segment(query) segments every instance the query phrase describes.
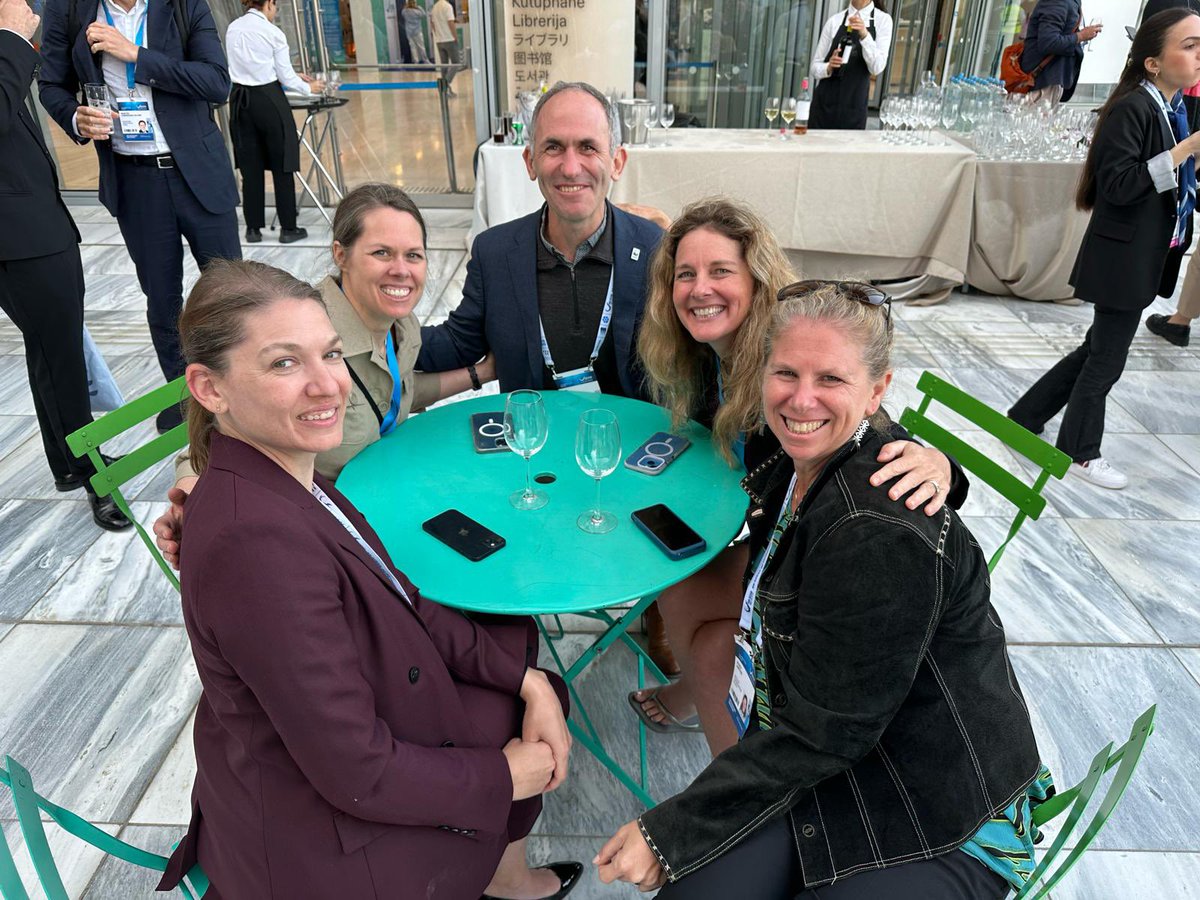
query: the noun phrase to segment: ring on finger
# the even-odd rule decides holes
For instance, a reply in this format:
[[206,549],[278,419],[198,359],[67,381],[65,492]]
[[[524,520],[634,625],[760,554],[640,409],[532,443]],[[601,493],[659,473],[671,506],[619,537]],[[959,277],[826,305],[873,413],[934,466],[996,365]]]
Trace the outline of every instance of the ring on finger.
[[932,485],[934,489],[935,495],[940,494],[942,489],[938,482],[932,479],[928,479],[927,483]]

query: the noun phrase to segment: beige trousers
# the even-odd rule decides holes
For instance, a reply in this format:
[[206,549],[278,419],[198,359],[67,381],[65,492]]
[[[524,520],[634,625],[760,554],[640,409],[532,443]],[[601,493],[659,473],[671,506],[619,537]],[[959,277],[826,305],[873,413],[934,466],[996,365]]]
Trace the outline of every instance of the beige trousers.
[[1200,249],[1192,254],[1186,270],[1179,298],[1177,311],[1179,315],[1192,319],[1200,318]]

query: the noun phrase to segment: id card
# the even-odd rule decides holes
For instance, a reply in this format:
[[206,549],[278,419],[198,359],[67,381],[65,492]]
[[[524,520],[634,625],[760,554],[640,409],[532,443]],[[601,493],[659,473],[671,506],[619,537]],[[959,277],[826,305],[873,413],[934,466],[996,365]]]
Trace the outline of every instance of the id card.
[[744,634],[737,634],[735,638],[734,665],[726,706],[737,731],[739,740],[746,733],[754,710],[755,694],[755,681],[753,657],[751,646]]
[[153,142],[155,138],[155,124],[153,114],[150,110],[148,101],[138,99],[118,100],[117,105],[122,136],[126,141],[148,141]]
[[583,367],[560,374],[554,374],[555,386],[560,390],[567,390],[581,392],[589,392],[600,393],[600,388],[593,369],[589,366]]

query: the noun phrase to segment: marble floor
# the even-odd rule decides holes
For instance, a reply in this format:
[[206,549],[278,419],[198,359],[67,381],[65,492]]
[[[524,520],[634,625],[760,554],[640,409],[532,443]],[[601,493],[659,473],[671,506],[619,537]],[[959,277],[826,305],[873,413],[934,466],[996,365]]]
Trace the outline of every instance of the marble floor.
[[[1136,339],[1127,373],[1112,393],[1104,451],[1132,477],[1128,490],[1108,493],[1072,480],[1048,486],[1049,508],[1041,521],[1027,525],[997,570],[993,595],[1011,641],[1013,661],[1029,699],[1042,752],[1063,785],[1077,782],[1094,753],[1110,740],[1122,741],[1136,715],[1152,703],[1159,704],[1158,724],[1128,795],[1084,861],[1055,894],[1056,898],[1166,900],[1200,896],[1200,841],[1195,810],[1200,809],[1200,740],[1200,607],[1187,585],[1200,583],[1200,563],[1191,551],[1200,538],[1200,347],[1176,349],[1143,332]],[[41,792],[134,844],[165,852],[184,830],[193,771],[190,732],[199,689],[176,596],[133,534],[103,533],[92,524],[84,501],[54,492],[41,454],[18,333],[13,324],[0,317],[0,685],[0,753],[10,753],[30,770]],[[928,368],[1002,409],[1086,329],[1090,309],[955,293],[944,306],[898,309],[898,367],[889,407],[896,413],[912,401],[919,372]],[[87,323],[128,399],[158,384],[137,280],[114,223],[98,206],[78,206],[88,284]],[[638,803],[582,751],[565,786],[550,797],[531,843],[536,860],[589,859],[613,829],[638,813]],[[633,658],[619,644],[583,677],[579,687],[615,757],[633,766],[637,748],[634,719],[623,697],[634,680]],[[71,896],[100,900],[151,898],[154,876],[91,851],[50,825],[51,841]],[[469,210],[430,212],[430,279],[418,315],[436,322],[457,304],[463,280]],[[705,745],[697,736],[650,736],[651,792],[662,796],[682,788],[706,762]],[[328,233],[309,210],[302,215],[311,239],[283,248],[268,238],[245,255],[285,266],[302,277],[316,279],[329,269]],[[985,549],[1002,539],[1008,515],[1001,499],[976,485],[964,513]],[[170,476],[161,466],[133,485],[134,511],[147,522],[158,514]],[[634,897],[635,890],[602,886],[590,870],[574,898]],[[19,843],[8,793],[0,790],[0,825],[12,847]],[[580,623],[569,622],[562,650],[568,659],[588,640]],[[958,435],[979,441],[965,422],[948,422]]]

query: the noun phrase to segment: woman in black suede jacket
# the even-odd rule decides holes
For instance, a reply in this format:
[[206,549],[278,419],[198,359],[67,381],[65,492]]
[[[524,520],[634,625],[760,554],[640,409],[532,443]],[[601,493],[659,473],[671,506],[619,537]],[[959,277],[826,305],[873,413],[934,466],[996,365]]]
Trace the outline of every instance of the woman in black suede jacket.
[[[890,380],[892,332],[888,299],[870,285],[804,283],[784,289],[768,338],[770,350],[763,376],[764,419],[783,449],[749,473],[743,483],[751,499],[751,559],[742,624],[754,711],[743,739],[715,759],[686,790],[622,827],[597,855],[602,881],[627,880],[648,891],[668,881],[661,898],[681,898],[986,900],[1002,897],[1027,874],[1032,855],[1031,807],[1048,792],[1029,716],[1007,655],[1003,628],[991,604],[985,556],[955,512],[947,508],[932,518],[891,501],[868,483],[881,444],[889,439],[879,406]],[[730,709],[740,707],[736,664]]]

